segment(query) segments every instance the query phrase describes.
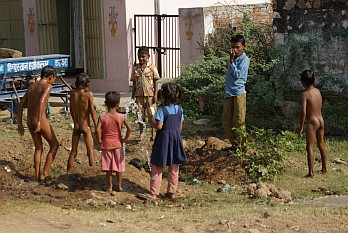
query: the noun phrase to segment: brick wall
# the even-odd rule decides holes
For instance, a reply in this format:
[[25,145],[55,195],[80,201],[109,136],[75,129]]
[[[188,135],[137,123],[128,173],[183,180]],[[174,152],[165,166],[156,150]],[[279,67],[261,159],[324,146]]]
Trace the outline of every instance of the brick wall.
[[226,27],[230,25],[233,27],[237,27],[241,24],[243,16],[246,12],[250,16],[251,20],[255,22],[271,25],[272,23],[272,4],[252,4],[248,5],[232,5],[216,6],[208,7],[204,8],[204,12],[205,16],[211,15],[213,19],[213,28],[221,28]]

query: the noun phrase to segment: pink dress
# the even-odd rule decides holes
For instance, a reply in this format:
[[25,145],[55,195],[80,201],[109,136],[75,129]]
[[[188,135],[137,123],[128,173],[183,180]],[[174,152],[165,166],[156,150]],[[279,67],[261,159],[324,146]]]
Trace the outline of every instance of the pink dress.
[[102,135],[102,142],[101,146],[102,150],[101,155],[101,171],[125,172],[125,159],[122,147],[121,139],[121,135],[122,125],[124,121],[124,115],[119,113],[112,115],[108,113],[100,115]]

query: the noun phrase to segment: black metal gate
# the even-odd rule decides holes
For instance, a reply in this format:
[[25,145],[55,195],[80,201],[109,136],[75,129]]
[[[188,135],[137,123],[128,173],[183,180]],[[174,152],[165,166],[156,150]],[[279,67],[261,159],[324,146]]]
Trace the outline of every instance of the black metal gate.
[[150,54],[150,63],[155,64],[162,79],[163,78],[175,78],[180,76],[180,48],[178,15],[134,15],[134,61],[137,62],[137,52],[138,48],[145,46],[149,48],[153,55]]

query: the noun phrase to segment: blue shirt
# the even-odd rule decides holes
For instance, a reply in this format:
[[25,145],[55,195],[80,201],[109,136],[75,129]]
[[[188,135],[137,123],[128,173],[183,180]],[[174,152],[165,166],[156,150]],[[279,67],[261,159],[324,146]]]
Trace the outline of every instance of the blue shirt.
[[225,94],[225,98],[231,97],[234,96],[238,96],[246,93],[245,86],[246,81],[247,83],[248,69],[250,62],[250,60],[244,52],[243,54],[235,59],[233,63],[228,65],[228,68],[226,76]]
[[[164,122],[164,118],[163,107],[167,107],[166,108],[169,114],[176,114],[178,111],[179,106],[178,105],[174,105],[172,104],[168,106],[162,106],[158,108],[155,119],[157,120],[155,121],[161,121],[162,123]],[[183,109],[182,110],[181,122],[183,122],[184,118]]]

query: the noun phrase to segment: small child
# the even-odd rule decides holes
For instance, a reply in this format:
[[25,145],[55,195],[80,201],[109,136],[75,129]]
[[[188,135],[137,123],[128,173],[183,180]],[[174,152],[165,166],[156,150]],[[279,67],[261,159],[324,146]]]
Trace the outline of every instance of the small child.
[[[40,182],[48,175],[48,172],[54,160],[59,147],[58,141],[52,127],[47,119],[46,114],[49,99],[52,86],[56,79],[56,74],[53,66],[44,66],[41,71],[41,79],[29,86],[27,91],[19,103],[18,112],[18,132],[22,137],[24,134],[24,128],[22,124],[22,117],[24,105],[28,104],[27,111],[27,125],[33,139],[35,147],[34,158],[34,166],[36,179]],[[43,148],[42,137],[49,143],[50,149],[46,157],[46,159],[42,173],[40,173],[40,167]]]
[[[108,190],[111,194],[113,190],[112,185],[112,173],[116,172],[118,182],[118,186],[117,191],[122,192],[122,174],[125,170],[125,159],[122,146],[123,142],[127,141],[131,133],[131,126],[127,121],[124,115],[116,111],[119,106],[120,102],[120,94],[115,91],[110,91],[105,94],[105,104],[108,110],[109,111],[105,114],[100,115],[97,125],[97,138],[102,150],[101,155],[101,170],[106,173],[108,188]],[[123,124],[126,128],[126,134],[123,139],[121,133]]]
[[[158,84],[159,74],[156,67],[153,65],[148,65],[149,58],[150,56],[148,47],[140,47],[138,50],[138,56],[139,64],[137,64],[133,67],[133,71],[131,76],[131,80],[133,82],[132,99],[134,99],[138,105],[138,111],[141,111],[142,117],[144,123],[146,118],[146,113],[150,116],[150,107],[156,108],[157,98]],[[144,126],[139,123],[141,139],[144,132]],[[154,140],[155,136],[155,130],[156,129],[152,128],[152,132],[151,140]]]
[[181,100],[182,94],[182,90],[180,86],[174,83],[165,83],[159,92],[160,98],[163,99],[163,106],[160,106],[156,114],[156,119],[152,114],[148,117],[151,124],[157,131],[152,151],[151,160],[151,171],[150,194],[143,194],[144,197],[147,197],[153,200],[157,198],[160,192],[161,183],[163,170],[165,166],[168,166],[168,184],[165,196],[173,200],[175,197],[179,180],[179,165],[187,163],[187,158],[184,149],[181,135],[182,125],[184,119],[183,110],[177,103]]
[[96,112],[94,108],[93,97],[93,93],[89,91],[90,83],[88,74],[83,73],[77,76],[75,83],[76,89],[70,92],[70,110],[71,116],[74,122],[74,126],[72,136],[72,147],[68,161],[67,168],[68,173],[74,166],[74,162],[77,155],[78,144],[80,139],[80,135],[83,133],[87,149],[87,153],[89,160],[89,166],[95,166],[94,151],[94,144],[91,130],[90,125],[90,117],[92,118],[95,129],[97,124],[96,117]]
[[301,98],[302,112],[300,122],[300,128],[298,134],[301,135],[303,131],[304,127],[304,123],[306,120],[306,144],[308,167],[309,173],[304,177],[313,177],[314,175],[313,166],[314,168],[314,146],[315,138],[317,141],[317,145],[319,149],[321,157],[322,165],[321,173],[327,173],[327,166],[326,168],[327,161],[327,155],[324,142],[324,122],[321,111],[322,109],[322,97],[320,91],[314,87],[314,83],[315,79],[314,74],[311,70],[304,70],[300,76],[302,85],[306,90],[301,94]]

